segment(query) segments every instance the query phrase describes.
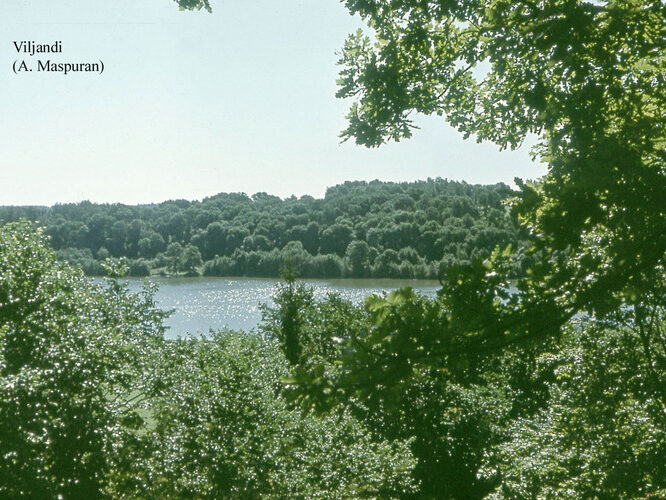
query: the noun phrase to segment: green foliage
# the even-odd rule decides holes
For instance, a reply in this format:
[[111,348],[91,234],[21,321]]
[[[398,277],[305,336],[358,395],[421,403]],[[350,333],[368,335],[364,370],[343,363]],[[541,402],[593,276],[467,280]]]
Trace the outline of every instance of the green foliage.
[[168,245],[165,254],[167,260],[169,269],[174,272],[180,271],[183,266],[183,249],[181,244],[177,242],[173,242]]
[[[539,183],[519,183],[521,190],[512,208],[532,237],[530,245],[516,254],[495,252],[485,262],[459,246],[457,264],[442,257],[441,268],[446,274],[438,305],[424,305],[404,291],[368,302],[374,328],[340,356],[343,390],[367,399],[408,385],[422,366],[446,371],[448,379],[483,385],[505,378],[513,398],[512,438],[499,448],[500,463],[488,463],[485,478],[503,478],[494,496],[517,498],[583,497],[620,498],[662,493],[666,359],[663,355],[664,266],[666,262],[664,116],[666,100],[664,2],[641,1],[445,2],[346,0],[347,9],[367,20],[373,39],[360,31],[348,38],[342,52],[338,96],[354,99],[342,137],[372,147],[412,135],[411,111],[441,115],[467,137],[493,141],[502,147],[518,147],[530,132],[541,136],[535,155],[547,163],[550,171]],[[514,356],[530,346],[545,350],[564,332],[563,344],[537,360],[551,360],[531,382],[539,381],[531,390],[515,378],[535,361],[522,363]],[[473,222],[471,208],[460,202],[454,210],[465,228]],[[569,320],[584,311],[591,317],[582,331],[571,332]],[[491,230],[478,234],[477,244],[494,241],[501,248],[505,246]],[[448,229],[442,240],[452,247],[462,237]],[[512,285],[508,279],[517,264],[527,273]],[[397,266],[386,254],[381,265]],[[408,225],[399,232],[409,236]],[[360,382],[369,379],[367,390]]]
[[345,257],[350,276],[355,277],[363,277],[367,275],[370,267],[369,256],[370,248],[366,242],[355,240],[349,244],[345,253]]
[[534,237],[533,250],[550,262],[551,271],[542,277],[549,288],[559,288],[574,309],[586,308],[601,316],[617,308],[627,295],[652,291],[666,261],[666,219],[663,208],[666,199],[664,109],[666,105],[664,2],[645,0],[510,2],[504,0],[428,4],[414,0],[387,4],[377,0],[346,0],[347,8],[367,21],[373,40],[360,31],[350,36],[342,50],[338,97],[354,98],[342,137],[371,147],[412,135],[411,111],[441,115],[467,137],[493,141],[502,147],[518,147],[529,132],[541,136],[535,155],[548,164],[549,173],[539,184],[523,184],[514,209]]
[[139,295],[128,294],[127,285],[115,280],[127,271],[127,265],[108,259],[104,270],[111,278],[104,284],[94,284],[55,258],[42,235],[25,224],[9,224],[0,229],[0,451],[0,496],[9,498],[80,497],[144,498],[297,497],[334,498],[367,497],[395,498],[416,491],[410,472],[416,464],[404,439],[376,439],[364,424],[347,413],[321,418],[289,409],[278,388],[288,366],[276,342],[255,334],[213,333],[206,339],[163,340],[163,313],[154,307],[150,286]]
[[197,268],[203,264],[202,258],[199,249],[192,245],[189,245],[184,248],[182,259],[182,269],[189,275],[198,275]]
[[277,337],[287,360],[292,365],[299,364],[302,352],[302,341],[301,337],[302,321],[300,311],[305,305],[313,300],[313,291],[302,284],[295,282],[296,275],[294,268],[287,268],[283,270],[284,284],[278,285],[274,300],[279,312],[279,327],[277,331]]
[[321,419],[288,409],[279,394],[280,378],[286,374],[286,364],[276,343],[253,334],[219,332],[201,340],[191,339],[169,342],[162,354],[160,377],[165,386],[154,405],[155,430],[144,438],[155,451],[147,459],[151,473],[149,491],[140,496],[177,498],[274,497],[347,498],[368,496],[392,498],[414,490],[408,473],[414,465],[410,454],[404,443],[371,440],[368,433],[359,422],[348,415],[332,416]]
[[208,11],[208,12],[212,12],[212,8],[211,8],[209,0],[175,0],[181,10],[199,10],[204,9]]
[[[87,202],[50,207],[37,212],[31,207],[0,207],[0,221],[12,221],[29,214],[44,224],[51,244],[61,258],[81,267],[89,275],[103,274],[99,261],[109,257],[128,258],[133,273],[144,274],[144,264],[155,270],[193,274],[200,270],[208,276],[242,276],[277,277],[285,258],[298,261],[301,276],[313,278],[367,277],[384,278],[437,278],[439,269],[488,255],[496,245],[520,245],[526,238],[503,204],[511,192],[506,185],[475,186],[438,179],[412,183],[350,182],[329,189],[324,199],[308,197],[282,199],[262,195],[220,194],[199,202],[173,201],[146,206],[98,205]],[[197,250],[203,262],[199,263]]]
[[[287,400],[306,411],[327,412],[333,408],[356,415],[379,438],[394,441],[407,441],[418,463],[411,474],[419,486],[418,496],[438,498],[479,498],[494,487],[496,478],[476,478],[486,450],[502,439],[502,427],[512,408],[504,385],[506,377],[491,385],[483,376],[483,366],[471,371],[465,360],[452,359],[446,369],[444,362],[421,348],[430,339],[447,335],[441,330],[444,323],[439,302],[417,295],[410,289],[403,289],[386,297],[370,296],[364,306],[354,306],[334,295],[320,301],[304,300],[300,302],[298,331],[303,353],[298,362],[291,365],[290,375],[283,379]],[[280,338],[283,302],[276,300],[276,309],[265,308],[263,329],[267,333]]]
[[[536,497],[571,498],[633,498],[658,497],[666,492],[666,422],[663,400],[653,397],[659,389],[654,384],[664,385],[664,364],[660,363],[661,380],[652,380],[646,373],[652,362],[641,348],[640,333],[629,328],[609,328],[583,320],[579,325],[571,327],[560,349],[542,354],[538,359],[538,371],[553,371],[555,377],[549,384],[548,405],[532,416],[516,420],[511,426],[510,439],[489,456],[484,471],[488,474],[501,474],[503,481],[491,498],[523,498]],[[664,323],[655,324],[655,335],[651,346],[663,354]]]
[[146,260],[142,259],[134,259],[129,262],[128,276],[137,277],[146,277],[150,275],[150,264]]
[[100,497],[104,488],[107,474],[115,464],[114,451],[131,432],[142,425],[138,416],[140,397],[144,390],[143,375],[149,370],[145,355],[164,330],[161,321],[165,314],[154,307],[150,289],[139,295],[130,295],[123,285],[111,280],[106,287],[91,284],[82,275],[56,260],[53,251],[46,247],[43,235],[24,224],[9,224],[0,229],[0,448],[3,458],[0,462],[0,496],[9,498],[30,497]]
[[[499,498],[568,497],[631,498],[664,494],[663,465],[666,461],[666,403],[666,318],[657,296],[633,308],[618,310],[612,322],[580,317],[577,326],[567,326],[562,337],[553,336],[567,318],[553,318],[552,324],[543,324],[544,311],[530,315],[536,306],[526,302],[536,291],[510,290],[496,270],[512,252],[497,253],[472,276],[467,268],[453,268],[449,280],[455,288],[444,288],[437,299],[423,298],[407,288],[382,296],[369,296],[363,306],[354,306],[333,296],[317,302],[307,297],[298,303],[298,333],[302,355],[282,380],[287,401],[301,409],[321,413],[350,412],[381,439],[407,441],[418,463],[411,473],[419,486],[418,496],[438,498]],[[279,339],[282,302],[276,301],[276,309],[266,309],[263,330]]]
[[[113,279],[127,269],[143,273],[149,264],[192,273],[205,260],[205,274],[272,275],[291,262],[306,276],[441,277],[443,287],[434,300],[405,289],[368,299],[358,308],[333,295],[319,301],[290,274],[271,307],[264,307],[263,336],[222,332],[205,339],[163,340],[161,319],[148,290],[137,298],[111,278],[106,288],[85,282],[80,274],[57,262],[40,237],[21,224],[0,228],[0,479],[1,496],[157,498],[283,497],[580,498],[632,498],[666,495],[666,326],[665,318],[666,196],[663,110],[666,104],[663,3],[644,0],[509,2],[444,2],[345,0],[348,8],[368,21],[374,40],[359,32],[348,39],[342,52],[339,96],[355,98],[343,137],[371,147],[412,135],[411,111],[442,115],[465,135],[515,148],[532,132],[541,136],[535,155],[548,163],[550,173],[538,183],[522,183],[512,208],[524,228],[502,206],[510,192],[505,185],[482,187],[437,180],[414,183],[349,183],[329,189],[323,200],[223,193],[199,202],[174,201],[147,207],[60,205],[47,209],[4,207],[0,211],[3,222],[27,216],[45,223],[50,243],[59,255],[89,270],[106,257],[129,259],[123,269],[111,258],[103,268]],[[207,0],[176,0],[182,9],[211,9]]]
[[[416,1],[397,2],[388,6],[377,0],[346,0],[347,8],[367,21],[374,35],[374,43],[361,32],[350,36],[342,52],[339,96],[356,98],[349,116],[350,124],[343,137],[353,137],[360,143],[374,147],[387,139],[409,137],[412,127],[407,115],[413,110],[428,114],[445,114],[447,120],[467,136],[474,134],[480,140],[491,140],[505,147],[519,145],[528,132],[546,132],[551,140],[564,140],[567,135],[582,133],[584,124],[594,126],[586,132],[612,131],[612,125],[627,124],[643,127],[655,122],[656,110],[664,98],[664,80],[658,76],[663,67],[663,7],[659,2],[618,0],[605,3],[551,1],[538,3],[505,1],[448,3],[427,6]],[[661,131],[648,131],[648,138],[664,139]],[[484,72],[471,72],[474,67],[487,64]]]

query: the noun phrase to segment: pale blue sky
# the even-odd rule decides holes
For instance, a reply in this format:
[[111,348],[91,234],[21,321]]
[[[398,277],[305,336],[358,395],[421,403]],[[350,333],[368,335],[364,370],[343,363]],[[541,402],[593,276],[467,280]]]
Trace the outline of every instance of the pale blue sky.
[[[292,194],[322,196],[327,187],[349,180],[411,180],[439,177],[476,183],[512,182],[514,177],[537,178],[546,170],[530,161],[527,145],[515,152],[499,152],[496,145],[465,141],[440,118],[418,118],[421,128],[411,140],[370,150],[338,139],[349,103],[335,98],[336,54],[347,34],[361,26],[337,0],[213,0],[214,12],[180,12],[172,0],[1,0],[0,11],[0,204],[50,204],[85,200],[100,202],[147,203],[176,198],[197,199],[220,192],[267,192],[284,197]],[[64,53],[51,58],[57,62],[104,61],[104,74],[13,74],[12,61],[21,58],[13,46],[14,40],[33,40],[40,44],[62,40]]]

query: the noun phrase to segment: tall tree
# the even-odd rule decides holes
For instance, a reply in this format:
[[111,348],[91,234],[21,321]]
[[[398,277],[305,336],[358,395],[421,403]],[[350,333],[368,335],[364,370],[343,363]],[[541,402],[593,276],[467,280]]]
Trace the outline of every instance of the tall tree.
[[0,498],[101,498],[118,451],[143,424],[138,411],[149,389],[144,381],[151,368],[150,353],[159,342],[164,331],[162,320],[167,314],[156,308],[148,288],[140,295],[130,295],[126,285],[110,279],[105,287],[86,280],[81,273],[57,261],[41,233],[24,223],[0,226],[0,448],[3,458],[0,462]]
[[342,51],[338,97],[354,98],[342,137],[370,147],[409,137],[415,127],[409,116],[414,112],[442,115],[466,137],[492,141],[503,147],[517,148],[530,132],[541,137],[534,154],[549,165],[549,173],[538,186],[521,184],[522,192],[515,210],[538,238],[534,249],[541,249],[552,264],[558,252],[575,250],[568,263],[562,258],[557,278],[550,282],[572,298],[572,310],[587,307],[598,313],[610,311],[628,296],[654,288],[654,275],[663,273],[666,245],[666,160],[663,110],[666,104],[666,6],[659,0],[612,0],[601,2],[577,0],[424,2],[415,0],[388,3],[380,0],[346,0],[347,8],[367,21],[373,39],[360,31],[349,37]]

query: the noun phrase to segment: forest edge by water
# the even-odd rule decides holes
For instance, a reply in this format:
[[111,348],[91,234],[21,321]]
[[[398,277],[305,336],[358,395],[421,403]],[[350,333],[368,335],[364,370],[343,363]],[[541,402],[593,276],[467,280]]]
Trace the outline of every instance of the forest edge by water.
[[[524,238],[519,246],[497,244],[475,256],[463,244],[452,265],[445,264],[437,297],[423,297],[407,287],[354,305],[334,295],[318,301],[287,267],[273,306],[264,309],[260,335],[221,330],[206,338],[164,339],[164,312],[155,306],[152,287],[133,295],[121,281],[123,263],[106,259],[107,286],[96,285],[55,255],[57,228],[76,227],[85,241],[93,220],[56,223],[44,231],[27,222],[6,223],[0,229],[0,495],[9,498],[491,498],[665,498],[666,494],[666,142],[663,111],[666,107],[664,2],[645,0],[510,2],[443,2],[346,0],[343,5],[367,25],[349,36],[341,50],[337,96],[351,100],[343,137],[372,148],[414,133],[413,113],[436,114],[464,135],[505,148],[518,148],[531,133],[539,136],[534,156],[548,165],[548,173],[536,183],[517,180],[518,190],[510,204]],[[421,232],[433,221],[425,210],[426,218],[369,227],[365,236],[350,212],[348,224],[324,217],[317,254],[345,257],[354,237],[376,259],[393,249],[373,246],[371,232],[382,246],[415,224]],[[194,234],[184,232],[186,219],[174,213],[175,241],[142,236],[140,217],[129,240],[150,251],[153,238],[160,245],[151,260],[170,247],[177,258],[187,238],[235,234],[265,243],[255,229],[228,232],[205,221]],[[97,260],[102,247],[111,255],[128,251],[103,246],[128,240],[93,230],[96,241],[70,246]],[[217,264],[242,269],[243,256],[299,247],[292,238],[278,249],[221,250]],[[210,0],[175,0],[182,9],[212,9]],[[216,257],[189,239],[188,254],[210,262]],[[122,232],[123,225],[101,213],[97,219]],[[319,252],[324,241],[346,243],[336,250]],[[445,257],[412,249],[430,264]],[[508,287],[517,269],[521,268],[513,294]],[[179,258],[169,262],[178,273]]]
[[[242,193],[221,193],[198,202],[175,200],[153,205],[60,204],[48,208],[32,207],[0,207],[0,222],[11,222],[24,218],[42,224],[58,257],[82,268],[87,275],[104,276],[103,261],[108,258],[125,258],[131,276],[161,275],[278,277],[284,261],[289,258],[297,267],[302,278],[361,278],[438,279],[452,266],[488,256],[496,246],[519,248],[527,237],[506,204],[513,191],[504,184],[483,186],[437,179],[413,182],[348,182],[328,189],[323,200],[307,196],[282,199],[262,192],[249,196]],[[530,264],[526,261],[512,271],[517,275]]]

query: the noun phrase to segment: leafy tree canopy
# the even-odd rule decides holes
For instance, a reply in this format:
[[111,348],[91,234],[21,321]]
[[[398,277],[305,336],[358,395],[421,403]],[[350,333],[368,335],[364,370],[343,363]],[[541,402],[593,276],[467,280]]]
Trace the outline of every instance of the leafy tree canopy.
[[139,294],[128,293],[128,285],[115,280],[124,270],[109,263],[107,284],[94,283],[56,258],[42,234],[24,222],[0,227],[0,456],[0,498],[299,498],[304,496],[320,498],[398,497],[417,490],[410,473],[416,463],[405,439],[376,440],[362,422],[348,414],[321,418],[288,409],[278,390],[280,376],[286,375],[286,361],[274,342],[253,333],[213,332],[208,339],[164,340],[163,312],[153,304],[153,288],[148,286]]
[[[503,204],[512,191],[504,184],[482,186],[436,179],[408,183],[372,182],[349,182],[329,188],[323,200],[310,197],[281,199],[260,193],[251,197],[241,193],[221,193],[200,201],[173,200],[156,205],[63,204],[37,210],[32,207],[0,207],[0,221],[10,222],[29,217],[46,226],[45,232],[59,257],[83,268],[87,274],[99,275],[104,272],[100,262],[109,257],[127,257],[131,275],[143,275],[159,271],[198,273],[200,267],[206,275],[277,276],[282,262],[291,255],[299,265],[301,276],[318,277],[364,276],[402,278],[435,278],[451,265],[489,254],[495,246],[520,245],[527,235]],[[350,247],[367,249],[352,259],[344,258]]]
[[[549,173],[540,185],[524,185],[516,210],[539,239],[537,246],[553,252],[571,248],[580,250],[574,266],[565,270],[572,277],[567,290],[578,302],[598,310],[611,309],[616,303],[598,300],[609,291],[624,295],[652,287],[651,276],[663,265],[666,234],[664,203],[666,199],[664,109],[666,94],[666,20],[663,2],[646,0],[574,1],[565,0],[426,2],[411,0],[389,3],[377,0],[346,0],[347,9],[367,20],[372,36],[359,32],[349,37],[342,51],[338,97],[353,98],[348,127],[341,136],[371,147],[410,136],[414,127],[409,115],[413,112],[442,115],[467,137],[493,141],[502,147],[517,148],[530,132],[541,138],[536,155],[549,164]],[[581,285],[581,277],[592,275]]]
[[212,12],[212,8],[211,8],[209,0],[175,0],[181,10],[199,10],[204,9],[208,11],[208,12]]
[[0,228],[0,449],[3,458],[0,462],[0,498],[100,498],[107,481],[107,474],[117,465],[118,451],[143,424],[140,414],[142,401],[150,390],[146,382],[147,374],[151,372],[153,347],[165,331],[161,320],[167,315],[155,307],[149,288],[139,295],[131,295],[125,286],[111,279],[106,287],[92,283],[63,263],[57,262],[54,253],[45,244],[43,236],[25,224],[10,224]]

